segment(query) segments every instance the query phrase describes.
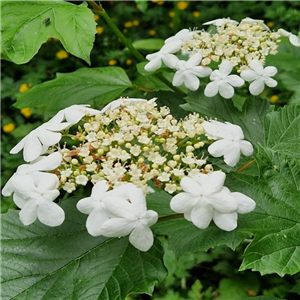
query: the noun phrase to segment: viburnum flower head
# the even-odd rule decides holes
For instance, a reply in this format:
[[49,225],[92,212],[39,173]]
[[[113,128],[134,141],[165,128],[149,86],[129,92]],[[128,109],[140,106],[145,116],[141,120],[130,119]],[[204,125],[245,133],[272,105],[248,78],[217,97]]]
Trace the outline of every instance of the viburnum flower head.
[[177,70],[173,78],[173,82],[172,82],[174,86],[179,86],[183,84],[190,90],[194,91],[198,89],[200,84],[200,81],[198,77],[206,77],[210,75],[212,71],[209,67],[198,66],[200,65],[202,58],[202,54],[198,53],[190,57],[188,61],[181,60],[177,62],[176,66],[175,66]]
[[77,209],[81,212],[89,215],[86,222],[86,227],[88,232],[93,236],[97,236],[101,235],[100,229],[103,223],[109,219],[109,216],[106,209],[104,202],[105,197],[109,197],[109,193],[108,191],[109,185],[107,181],[101,180],[94,185],[92,189],[91,196],[86,198],[81,199],[77,204]]
[[259,95],[264,89],[265,85],[269,86],[270,87],[274,87],[277,85],[277,81],[271,78],[273,76],[277,73],[277,71],[276,67],[272,66],[268,66],[264,69],[261,61],[257,59],[253,59],[250,63],[249,65],[250,69],[244,70],[241,72],[240,76],[246,81],[252,82],[251,83],[249,87],[249,90],[252,95]]
[[243,85],[244,84],[244,80],[237,75],[228,75],[232,72],[233,66],[231,62],[227,60],[223,60],[223,61],[219,66],[219,70],[215,70],[211,73],[210,78],[211,82],[207,85],[204,91],[205,96],[209,97],[213,97],[214,96],[219,92],[221,96],[226,99],[232,98],[234,94],[234,90],[233,86],[235,87],[239,87]]
[[197,227],[201,229],[207,228],[212,220],[221,229],[227,231],[234,230],[237,226],[237,213],[247,213],[252,211],[255,207],[255,203],[252,199],[241,193],[231,193],[229,189],[223,186],[226,175],[220,171],[216,171],[206,174],[201,173],[191,177],[183,177],[180,184],[183,191],[172,198],[170,203],[171,209],[178,213],[183,213],[185,218],[193,223]]
[[124,183],[111,191],[110,197],[105,197],[104,202],[108,213],[111,218],[103,223],[100,231],[102,235],[109,237],[120,237],[129,235],[129,241],[134,247],[142,251],[148,251],[153,244],[154,241],[153,234],[149,227],[155,224],[158,218],[158,214],[152,210],[147,210],[145,197],[142,189],[138,188],[133,184],[129,183]]
[[224,156],[224,160],[227,165],[234,167],[238,162],[240,158],[241,153],[246,156],[252,155],[253,151],[253,147],[251,143],[243,140],[244,136],[242,129],[238,125],[234,125],[228,122],[223,123],[213,120],[211,121],[204,121],[202,124],[208,138],[217,140],[208,147],[208,151],[211,155],[215,157],[219,157]]
[[174,68],[178,60],[178,58],[173,54],[171,53],[175,53],[178,51],[177,47],[178,48],[176,44],[171,43],[167,43],[157,52],[150,54],[149,53],[146,57],[149,61],[150,62],[145,65],[145,70],[150,72],[155,71],[161,67],[163,61],[169,68]]

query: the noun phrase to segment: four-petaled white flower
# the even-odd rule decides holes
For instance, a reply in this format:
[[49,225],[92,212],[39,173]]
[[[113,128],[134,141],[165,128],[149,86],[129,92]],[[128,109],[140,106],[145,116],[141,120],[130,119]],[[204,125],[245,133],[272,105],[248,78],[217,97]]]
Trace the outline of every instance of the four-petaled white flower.
[[251,143],[243,140],[244,136],[242,129],[238,125],[234,125],[228,122],[223,123],[213,120],[211,121],[204,121],[202,124],[207,136],[210,138],[216,139],[218,140],[214,142],[208,147],[208,151],[212,156],[217,157],[224,156],[224,160],[227,165],[234,167],[238,162],[240,158],[241,153],[246,156],[252,155],[253,151],[253,147]]
[[183,84],[190,90],[194,91],[198,89],[200,84],[200,81],[198,77],[205,77],[210,75],[212,71],[209,67],[204,67],[199,65],[202,59],[202,54],[198,53],[192,56],[188,61],[185,61],[181,60],[177,62],[176,67],[177,71],[174,76],[173,78],[173,82],[172,82],[174,86],[179,86]]
[[237,226],[237,213],[247,213],[252,211],[255,207],[255,203],[252,199],[241,193],[231,193],[229,189],[223,186],[225,179],[225,173],[219,171],[218,171],[207,174],[198,174],[192,177],[183,177],[180,184],[183,190],[183,191],[172,198],[170,203],[171,209],[178,213],[184,213],[184,217],[198,228],[203,229],[207,228],[212,220],[221,229],[227,231],[234,230]]
[[248,66],[252,69],[243,70],[240,75],[245,81],[247,81],[251,82],[250,87],[249,85],[249,90],[252,95],[259,95],[263,90],[265,86],[266,85],[270,87],[274,87],[277,85],[277,81],[271,78],[271,76],[273,76],[277,73],[277,69],[273,66],[268,66],[264,69],[261,61],[257,59],[253,59]]
[[231,62],[227,60],[223,60],[223,61],[219,66],[219,70],[215,70],[211,73],[210,78],[211,82],[207,85],[204,91],[205,96],[209,97],[213,97],[214,96],[219,92],[222,97],[226,99],[232,98],[234,94],[234,90],[233,86],[235,87],[239,87],[243,85],[244,84],[244,80],[237,75],[228,75],[231,73],[233,66]]
[[177,44],[169,43],[167,43],[157,52],[150,54],[149,53],[146,57],[149,61],[150,62],[146,64],[144,68],[145,70],[150,72],[155,71],[161,67],[163,61],[169,68],[174,68],[178,60],[178,58],[173,54],[171,53],[175,53],[179,50]]
[[281,29],[278,30],[278,32],[281,36],[286,37],[288,37],[291,44],[297,47],[300,47],[300,39],[296,35],[289,32],[281,28]]
[[149,227],[155,224],[158,218],[158,214],[152,210],[147,210],[145,197],[141,189],[130,183],[124,183],[112,191],[109,197],[104,198],[106,209],[111,218],[103,223],[100,229],[100,234],[109,237],[120,237],[129,235],[129,241],[134,247],[142,251],[148,251],[153,244],[154,241],[153,234]]
[[60,206],[53,202],[59,195],[58,187],[60,182],[56,176],[48,177],[46,181],[42,178],[37,179],[32,177],[24,176],[20,176],[19,179],[23,181],[22,184],[23,189],[22,192],[22,197],[18,198],[18,205],[21,209],[19,215],[21,222],[25,225],[31,225],[37,218],[42,223],[48,226],[53,227],[61,225],[65,219],[65,215],[63,210]]
[[238,22],[234,20],[232,20],[228,18],[221,18],[217,19],[203,23],[202,25],[213,25],[218,26],[218,27],[229,23],[234,24],[238,24]]
[[15,154],[19,152],[23,149],[23,157],[26,162],[32,162],[47,151],[49,147],[54,145],[58,143],[61,139],[62,135],[59,131],[66,129],[71,124],[66,122],[62,123],[57,120],[51,119],[51,120],[43,124],[37,128],[32,131],[19,142],[16,146],[11,149],[10,153]]
[[[192,38],[193,35],[195,31],[191,31],[187,29],[183,29],[181,30],[173,36],[165,40],[165,44],[172,44],[174,50],[172,51],[176,52],[180,50],[183,43],[183,42],[187,41]],[[176,49],[178,50],[175,50]]]
[[71,106],[66,108],[59,111],[50,121],[53,120],[56,122],[61,122],[65,120],[71,125],[77,124],[83,117],[87,115],[89,116],[93,116],[100,113],[100,111],[95,109],[90,108],[89,109],[90,105],[73,105]]
[[[110,192],[107,192],[109,187],[108,182],[104,180],[101,180],[96,183],[92,189],[91,196],[86,198],[81,199],[77,204],[77,208],[81,213],[89,214],[86,223],[87,231],[93,236],[98,236],[102,234],[100,230],[103,223],[109,219],[109,215],[108,214],[104,203],[104,199],[110,195]],[[111,199],[112,201],[115,199]]]

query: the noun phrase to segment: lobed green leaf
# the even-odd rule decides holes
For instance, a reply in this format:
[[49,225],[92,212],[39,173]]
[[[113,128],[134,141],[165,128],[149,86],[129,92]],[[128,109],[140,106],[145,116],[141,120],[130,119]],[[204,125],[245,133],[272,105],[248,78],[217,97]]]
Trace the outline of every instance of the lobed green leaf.
[[87,4],[84,2],[78,6],[61,0],[57,1],[1,1],[2,32],[1,41],[1,59],[9,60],[17,64],[22,64],[28,62],[38,51],[43,43],[44,43],[50,38],[56,38],[60,40],[67,52],[84,60],[90,64],[90,53],[93,47],[96,31],[96,24],[91,10],[87,8]]

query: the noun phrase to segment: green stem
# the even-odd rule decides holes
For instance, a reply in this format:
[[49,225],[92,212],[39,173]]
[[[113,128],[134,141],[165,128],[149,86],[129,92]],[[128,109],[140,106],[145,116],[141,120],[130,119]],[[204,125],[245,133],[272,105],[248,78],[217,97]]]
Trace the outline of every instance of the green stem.
[[[114,23],[106,12],[101,5],[96,4],[94,1],[87,1],[88,4],[92,7],[92,11],[96,14],[102,17],[107,23],[111,29],[116,35],[131,52],[137,59],[141,62],[147,61],[144,57],[127,39],[119,29]],[[159,73],[160,74],[154,74],[155,78],[156,77],[163,82],[163,83],[176,92],[185,95],[185,94],[182,90],[178,88],[173,86],[172,84],[163,74]]]
[[238,169],[237,168],[236,172],[242,172],[243,171],[255,162],[254,158],[253,160],[251,160],[249,161]]
[[165,221],[173,219],[182,218],[183,216],[183,214],[173,214],[175,215],[170,215],[158,218],[158,222],[163,221]]

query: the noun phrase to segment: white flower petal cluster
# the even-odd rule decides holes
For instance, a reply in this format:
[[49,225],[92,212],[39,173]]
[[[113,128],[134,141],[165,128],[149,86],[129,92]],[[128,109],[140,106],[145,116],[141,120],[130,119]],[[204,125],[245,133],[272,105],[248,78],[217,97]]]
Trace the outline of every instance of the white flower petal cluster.
[[249,90],[252,95],[259,95],[264,89],[265,85],[269,86],[270,87],[274,87],[277,85],[277,81],[271,78],[272,76],[276,75],[277,71],[276,67],[270,66],[265,67],[267,68],[263,68],[263,65],[260,60],[256,59],[254,59],[250,62],[249,67],[252,69],[245,70],[241,72],[240,76],[246,81],[250,81],[251,83],[249,87]]
[[199,53],[192,56],[191,57],[188,61],[184,61],[182,60],[178,61],[175,67],[177,70],[173,78],[173,82],[172,82],[174,86],[179,86],[183,84],[189,89],[193,91],[197,90],[199,88],[200,82],[199,78],[197,77],[206,77],[210,75],[212,71],[209,67],[205,67],[201,66],[200,65],[202,59],[202,55]]
[[45,157],[41,157],[32,163],[19,166],[15,174],[11,177],[2,190],[2,194],[5,196],[9,196],[13,194],[13,199],[16,205],[21,208],[20,215],[20,219],[24,225],[28,225],[34,222],[37,218],[46,225],[51,226],[60,226],[64,220],[64,210],[52,201],[58,197],[59,193],[58,188],[59,184],[59,180],[57,176],[43,171],[50,171],[56,169],[61,164],[62,158],[61,154],[58,151]]
[[178,213],[183,213],[185,218],[193,223],[197,227],[201,229],[207,228],[212,220],[221,229],[227,231],[233,231],[237,226],[238,213],[244,214],[252,211],[255,207],[255,203],[252,199],[241,193],[237,192],[233,193],[227,188],[223,186],[226,175],[220,171],[216,171],[206,174],[198,174],[192,177],[183,177],[181,181],[181,186],[183,191],[172,198],[170,203],[171,209]]
[[293,45],[297,47],[300,47],[300,39],[296,35],[289,32],[281,28],[281,29],[278,30],[278,32],[281,36],[286,37],[290,38],[289,39],[289,42]]
[[204,121],[202,125],[208,137],[217,140],[208,147],[208,151],[211,155],[215,157],[219,157],[224,156],[224,160],[227,165],[234,167],[238,162],[240,158],[241,153],[246,156],[252,155],[253,151],[253,147],[251,143],[243,140],[244,136],[242,129],[238,125],[234,125],[228,122],[223,123],[213,120],[211,121]]
[[86,224],[89,233],[95,236],[102,235],[108,237],[120,237],[129,235],[129,241],[134,247],[142,251],[148,251],[154,242],[153,234],[149,227],[157,223],[158,215],[155,211],[147,210],[145,197],[142,189],[138,188],[133,184],[129,183],[125,183],[110,191],[107,191],[109,187],[107,181],[99,181],[93,188],[91,197],[85,198],[78,202],[77,207],[80,211],[89,215]]
[[216,70],[212,72],[210,76],[210,80],[213,80],[206,87],[204,91],[205,96],[210,97],[215,96],[218,92],[223,98],[227,99],[232,98],[234,94],[234,88],[232,87],[239,87],[243,85],[244,84],[244,80],[237,75],[228,75],[232,72],[233,67],[232,63],[228,60],[223,60],[223,61],[219,66],[219,70]]

